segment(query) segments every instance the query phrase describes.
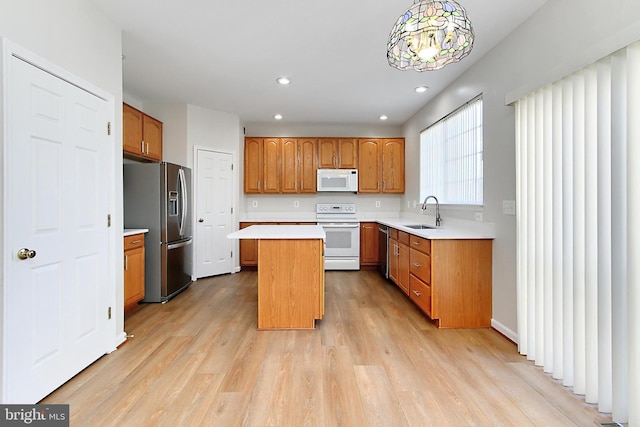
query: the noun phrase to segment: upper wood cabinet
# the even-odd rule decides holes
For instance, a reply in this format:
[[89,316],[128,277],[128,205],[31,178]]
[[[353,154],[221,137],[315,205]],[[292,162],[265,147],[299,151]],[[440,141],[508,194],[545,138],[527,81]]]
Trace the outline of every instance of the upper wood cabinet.
[[245,141],[244,176],[244,193],[316,193],[316,177],[317,163],[316,138],[260,138],[246,137]]
[[298,191],[300,193],[316,193],[317,175],[318,162],[317,159],[317,139],[313,138],[306,138],[297,140],[299,174],[298,179],[299,184]]
[[358,145],[356,139],[340,138],[318,138],[318,168],[341,169],[354,169],[358,167]]
[[136,109],[123,102],[123,154],[135,157],[139,159],[158,161],[162,161],[162,122]]
[[399,138],[387,139],[371,138],[371,139],[358,139],[358,155],[359,189],[359,193],[404,193],[405,185],[404,172],[405,174],[404,161],[404,138]]

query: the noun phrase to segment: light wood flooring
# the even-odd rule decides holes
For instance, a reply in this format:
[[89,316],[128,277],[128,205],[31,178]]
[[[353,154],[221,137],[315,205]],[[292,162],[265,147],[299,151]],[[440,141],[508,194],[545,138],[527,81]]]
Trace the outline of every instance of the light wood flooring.
[[315,330],[281,331],[257,331],[257,272],[245,272],[200,280],[167,304],[143,304],[125,318],[126,333],[134,335],[114,353],[104,356],[40,403],[70,403],[71,426],[288,426],[519,426],[595,426],[599,422],[610,420],[517,353],[516,346],[493,330],[437,330],[397,288],[372,271],[355,272],[326,272],[326,314]]

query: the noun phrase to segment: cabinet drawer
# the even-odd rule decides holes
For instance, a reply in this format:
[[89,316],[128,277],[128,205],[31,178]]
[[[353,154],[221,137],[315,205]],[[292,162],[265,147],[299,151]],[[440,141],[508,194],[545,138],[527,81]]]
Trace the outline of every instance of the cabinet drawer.
[[398,240],[399,242],[408,246],[409,246],[410,239],[409,238],[410,234],[402,231],[398,231]]
[[431,261],[430,256],[412,248],[410,250],[410,273],[414,275],[427,284],[431,284]]
[[389,236],[390,239],[398,240],[398,230],[393,228],[388,228]]
[[431,241],[430,240],[411,235],[410,238],[410,247],[420,251],[426,254],[430,254],[431,245]]
[[409,282],[409,288],[410,290],[409,295],[412,301],[424,312],[431,318],[431,287],[417,278],[413,275],[410,275]]
[[144,234],[134,234],[136,235],[125,236],[124,239],[124,251],[144,246]]

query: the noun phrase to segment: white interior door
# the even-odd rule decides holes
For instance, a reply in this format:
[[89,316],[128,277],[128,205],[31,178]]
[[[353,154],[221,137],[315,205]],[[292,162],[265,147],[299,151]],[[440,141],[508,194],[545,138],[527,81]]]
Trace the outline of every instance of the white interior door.
[[36,403],[105,353],[108,340],[108,237],[107,220],[108,174],[107,165],[109,160],[107,126],[111,106],[108,102],[12,55],[6,78],[7,120],[5,172],[6,186],[5,202],[7,267],[4,286],[3,403]]
[[228,153],[217,152],[198,148],[196,170],[197,177],[196,200],[196,269],[198,278],[227,273],[233,271],[233,259],[231,255],[234,247],[233,241],[225,236],[231,232],[233,212],[232,214],[233,201],[232,196],[233,182],[232,155]]

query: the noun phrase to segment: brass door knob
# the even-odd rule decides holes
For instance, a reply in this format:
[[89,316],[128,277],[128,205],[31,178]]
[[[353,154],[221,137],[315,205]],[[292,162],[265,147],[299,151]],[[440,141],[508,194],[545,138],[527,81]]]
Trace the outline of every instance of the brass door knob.
[[19,259],[24,260],[28,259],[29,258],[33,258],[37,255],[35,250],[31,250],[27,248],[23,248],[18,251],[17,255]]

